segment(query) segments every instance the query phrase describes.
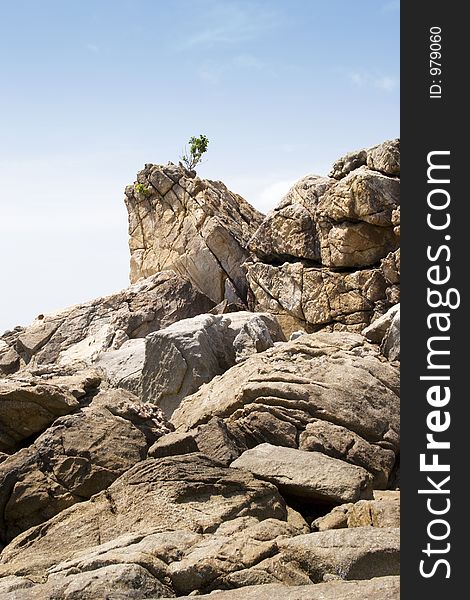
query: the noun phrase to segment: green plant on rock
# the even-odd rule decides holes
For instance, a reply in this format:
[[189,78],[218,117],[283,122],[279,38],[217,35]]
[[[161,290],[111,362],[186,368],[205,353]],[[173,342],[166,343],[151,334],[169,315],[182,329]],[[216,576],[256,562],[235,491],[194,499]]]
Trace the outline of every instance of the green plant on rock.
[[141,183],[137,183],[135,186],[135,190],[136,192],[145,196],[146,196],[150,195],[151,191],[148,187]]
[[202,160],[202,156],[207,150],[208,145],[209,141],[207,137],[201,134],[199,137],[191,137],[189,141],[189,152],[186,147],[184,152],[180,159],[181,161],[188,170],[193,170]]

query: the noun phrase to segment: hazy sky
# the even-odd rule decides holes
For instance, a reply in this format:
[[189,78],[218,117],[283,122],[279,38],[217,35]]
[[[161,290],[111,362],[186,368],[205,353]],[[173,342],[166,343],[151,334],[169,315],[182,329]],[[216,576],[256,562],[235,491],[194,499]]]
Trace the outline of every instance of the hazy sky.
[[343,153],[399,136],[399,2],[383,0],[269,0],[263,1],[197,0],[0,0],[0,76],[2,81],[0,99],[0,251],[2,268],[0,302],[0,331],[31,321],[35,316],[121,289],[128,285],[127,217],[122,192],[145,163],[176,162],[189,136],[205,133],[210,141],[207,161],[198,170],[200,176],[221,180],[264,212],[277,203],[293,181],[309,173],[327,174],[331,163]]

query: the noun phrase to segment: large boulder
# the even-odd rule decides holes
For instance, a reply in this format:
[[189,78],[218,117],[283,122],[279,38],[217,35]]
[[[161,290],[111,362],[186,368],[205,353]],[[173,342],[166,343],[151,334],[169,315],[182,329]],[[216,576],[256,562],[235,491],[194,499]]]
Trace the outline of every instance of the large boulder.
[[165,269],[172,269],[186,277],[207,296],[217,303],[225,299],[231,301],[245,301],[247,292],[246,278],[241,265],[248,258],[247,243],[261,222],[263,216],[239,196],[229,191],[222,182],[203,180],[182,167],[170,163],[165,166],[148,164],[138,174],[136,183],[127,187],[125,200],[129,215],[129,243],[131,254],[131,282]]
[[[308,335],[253,356],[202,387],[194,394],[185,398],[170,419],[179,432],[193,432],[199,441],[205,429],[215,417],[223,421],[227,437],[236,440],[239,448],[251,448],[263,442],[294,448],[299,448],[299,438],[303,449],[316,451],[365,468],[372,473],[376,487],[386,487],[399,447],[399,369],[381,357],[378,347],[365,341],[361,335],[349,333],[318,333]],[[322,440],[322,433],[316,425],[316,433],[311,429],[320,420],[327,426],[337,426],[331,445]],[[211,446],[211,438],[221,427],[214,425],[207,431],[206,446]],[[376,454],[370,460],[363,457],[364,451]],[[227,450],[233,454],[237,450],[234,444]],[[219,434],[217,444],[223,440]]]
[[0,465],[0,542],[6,543],[23,531],[52,517],[71,505],[89,498],[107,487],[124,472],[146,457],[149,446],[170,430],[160,410],[155,406],[141,403],[135,396],[123,390],[106,390],[99,393],[88,406],[73,414],[59,418],[34,443],[6,459]]
[[[175,571],[175,566],[169,564],[181,559],[185,549],[202,540],[202,536],[216,532],[223,533],[225,527],[234,534],[229,522],[238,518],[244,526],[268,519],[285,522],[287,517],[285,504],[272,484],[258,480],[246,471],[224,468],[203,455],[195,453],[189,455],[142,461],[126,472],[104,491],[94,496],[88,501],[74,505],[41,525],[32,528],[16,537],[3,551],[0,562],[0,577],[23,576],[35,581],[45,581],[50,570],[66,571],[68,567],[76,573],[118,562],[116,558],[107,562],[103,556],[105,550],[142,543],[140,547],[123,549],[121,553],[127,556],[127,562],[155,561],[154,571],[169,575],[165,562]],[[85,557],[95,547],[99,547],[92,564],[87,565]],[[296,533],[281,523],[284,535]],[[78,559],[78,564],[66,563]],[[198,588],[196,580],[192,589]],[[140,553],[140,559],[133,558]]]
[[400,528],[388,528],[359,527],[348,529],[340,529],[306,534],[279,541],[280,554],[273,559],[274,565],[270,568],[275,568],[276,563],[293,563],[310,578],[312,582],[320,582],[331,577],[352,580],[368,579],[392,575],[399,575],[400,569]]
[[96,359],[95,364],[104,370],[111,385],[125,388],[135,393],[144,400],[159,405],[169,417],[185,396],[194,392],[203,384],[254,353],[261,352],[273,346],[275,342],[286,340],[274,315],[242,311],[219,315],[205,314],[182,320],[147,336],[143,339],[129,340],[118,349],[104,352]]
[[298,181],[276,208],[267,215],[250,242],[250,249],[264,261],[280,261],[295,258],[311,261],[330,267],[363,267],[373,265],[399,246],[392,216],[399,206],[399,180],[361,166],[339,181],[311,175]]
[[[275,599],[290,600],[400,600],[400,578],[396,576],[374,578],[362,581],[330,581],[312,586],[308,585],[293,586],[274,583],[270,583],[263,585],[253,585],[239,589],[213,592],[209,595],[197,596],[201,600],[271,600]],[[194,596],[182,596],[179,600],[191,600]]]
[[386,490],[388,491],[374,491],[374,500],[360,500],[354,503],[349,503],[334,507],[331,512],[316,519],[312,524],[312,530],[316,530],[323,531],[329,529],[336,529],[358,527],[373,527],[384,528],[393,527],[397,528],[400,527],[400,491]]
[[370,148],[357,151],[351,152],[340,158],[334,163],[329,176],[336,179],[342,179],[352,171],[366,164],[368,168],[382,173],[386,175],[400,177],[400,139],[394,140],[389,140]]
[[215,305],[212,301],[192,286],[190,282],[172,271],[164,271],[137,283],[113,295],[95,299],[89,302],[71,307],[51,315],[41,315],[28,327],[4,334],[0,351],[5,363],[7,357],[14,353],[18,357],[13,367],[10,361],[4,373],[26,364],[31,368],[54,363],[65,366],[76,364],[91,365],[99,354],[106,350],[119,348],[127,339],[144,337],[150,333],[184,318],[188,318],[208,311]]
[[247,277],[251,290],[250,307],[254,310],[262,312],[270,312],[277,317],[286,335],[300,329],[310,332],[322,329],[327,330],[360,332],[375,318],[384,313],[390,306],[388,290],[391,286],[381,268],[375,268],[350,271],[334,271],[324,267],[312,267],[300,262],[292,263],[287,262],[280,265],[273,265],[260,262],[246,263]]
[[13,377],[0,379],[0,451],[11,453],[17,450],[33,436],[42,432],[58,417],[71,413],[88,400],[90,394],[94,393],[102,380],[96,372],[88,371],[71,376],[53,377],[47,379],[39,377]]
[[307,452],[292,448],[280,447],[265,443],[244,452],[239,458],[232,462],[231,467],[245,469],[251,472],[259,478],[275,484],[282,493],[304,499],[327,503],[354,502],[361,499],[372,497],[371,477],[365,469],[325,455],[319,452]]

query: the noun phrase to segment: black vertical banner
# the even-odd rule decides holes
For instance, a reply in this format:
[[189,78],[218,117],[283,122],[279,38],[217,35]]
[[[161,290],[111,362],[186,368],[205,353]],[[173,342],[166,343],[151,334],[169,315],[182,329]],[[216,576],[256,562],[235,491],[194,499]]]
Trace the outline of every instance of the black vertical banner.
[[468,439],[469,399],[465,383],[470,367],[466,345],[469,327],[466,317],[468,256],[467,243],[470,237],[467,226],[469,193],[463,183],[469,169],[463,149],[463,141],[468,129],[468,120],[464,110],[467,82],[467,27],[460,3],[429,1],[423,3],[401,2],[401,96],[402,298],[401,324],[402,440],[401,478],[402,516],[401,542],[402,550],[401,597],[405,600],[417,597],[429,600],[460,598],[465,595],[468,553],[465,542],[469,533],[468,519],[464,519],[468,479],[465,448]]

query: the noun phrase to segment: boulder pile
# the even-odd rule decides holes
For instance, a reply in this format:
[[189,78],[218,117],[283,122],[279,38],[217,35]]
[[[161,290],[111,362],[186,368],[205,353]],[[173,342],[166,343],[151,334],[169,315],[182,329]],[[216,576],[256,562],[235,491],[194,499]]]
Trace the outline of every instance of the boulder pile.
[[309,175],[298,181],[270,214],[263,216],[222,183],[203,180],[180,165],[146,165],[126,191],[131,249],[131,285],[126,290],[51,314],[40,314],[30,326],[17,327],[0,335],[0,598],[7,600],[132,600],[200,597],[218,600],[399,600],[399,463],[400,441],[399,185],[400,163],[398,139],[339,158],[328,177]]

